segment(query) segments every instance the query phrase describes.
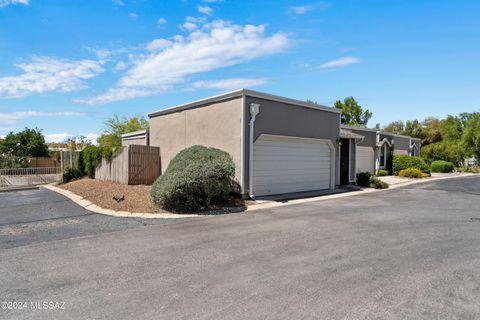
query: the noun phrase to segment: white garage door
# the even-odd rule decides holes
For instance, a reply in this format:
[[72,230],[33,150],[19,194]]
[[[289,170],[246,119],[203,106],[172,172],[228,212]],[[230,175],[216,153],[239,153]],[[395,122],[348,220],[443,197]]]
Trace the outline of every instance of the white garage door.
[[262,135],[255,141],[253,149],[253,194],[256,196],[268,195],[326,189],[330,188],[332,170],[332,152],[327,142],[316,139],[305,139],[266,135]]
[[356,172],[358,173],[363,172],[367,172],[374,173],[374,153],[373,148],[369,147],[363,147],[357,146],[356,151]]

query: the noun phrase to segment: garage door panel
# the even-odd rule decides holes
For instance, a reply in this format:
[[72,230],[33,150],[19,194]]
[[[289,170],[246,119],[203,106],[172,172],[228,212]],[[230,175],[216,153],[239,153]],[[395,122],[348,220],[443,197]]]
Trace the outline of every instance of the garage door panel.
[[356,151],[356,169],[357,173],[362,172],[367,172],[374,173],[374,153],[373,148],[369,147],[363,147],[357,146]]
[[331,150],[327,143],[323,141],[312,139],[307,140],[299,138],[289,138],[283,139],[280,137],[269,138],[262,135],[254,144],[253,156],[254,160],[253,169],[253,191],[256,196],[326,189],[330,188],[331,173],[332,168],[331,159]]

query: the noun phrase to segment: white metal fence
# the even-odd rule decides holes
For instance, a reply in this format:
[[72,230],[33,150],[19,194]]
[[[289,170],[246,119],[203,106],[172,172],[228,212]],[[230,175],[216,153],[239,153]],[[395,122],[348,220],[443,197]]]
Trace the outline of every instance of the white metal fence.
[[43,168],[18,168],[0,169],[0,188],[15,187],[21,186],[36,185],[52,183],[56,181],[62,175],[62,171],[61,167],[47,167]]

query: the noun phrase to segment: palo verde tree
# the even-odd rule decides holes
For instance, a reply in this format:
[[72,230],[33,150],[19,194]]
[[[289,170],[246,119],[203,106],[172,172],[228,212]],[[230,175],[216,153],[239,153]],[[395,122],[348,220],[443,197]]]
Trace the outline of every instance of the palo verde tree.
[[137,131],[144,130],[148,129],[149,125],[147,120],[142,116],[133,116],[129,118],[125,117],[121,117],[117,115],[113,115],[112,117],[106,120],[105,124],[105,128],[102,134],[98,139],[99,146],[106,148],[117,148],[121,146],[121,135],[132,132]]
[[339,100],[335,102],[334,107],[342,110],[341,122],[343,124],[355,126],[366,127],[368,122],[372,116],[372,113],[368,110],[364,110],[353,97],[348,97],[343,100],[343,102]]
[[0,144],[0,154],[12,156],[23,157],[48,157],[49,155],[48,148],[41,130],[37,129],[38,128],[33,129],[25,128],[24,130],[16,133],[10,132]]

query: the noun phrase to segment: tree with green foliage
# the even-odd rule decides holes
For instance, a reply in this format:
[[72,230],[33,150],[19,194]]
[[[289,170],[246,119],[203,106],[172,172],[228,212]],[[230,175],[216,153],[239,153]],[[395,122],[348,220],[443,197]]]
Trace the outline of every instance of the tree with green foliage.
[[404,121],[399,120],[398,121],[394,121],[390,123],[385,127],[384,126],[383,131],[392,133],[397,134],[403,134],[405,130],[405,126],[403,122]]
[[121,135],[137,131],[144,130],[148,129],[149,125],[148,121],[142,116],[133,116],[129,118],[125,116],[121,117],[117,115],[113,115],[112,117],[108,119],[105,123],[105,129],[101,136],[97,139],[100,147],[111,148],[117,148],[121,146],[122,142]]
[[343,102],[339,100],[335,102],[334,107],[342,110],[341,121],[342,124],[355,126],[366,127],[369,121],[373,114],[368,110],[364,110],[353,97],[346,97]]
[[38,128],[33,129],[25,128],[24,130],[16,133],[10,132],[0,144],[0,154],[19,157],[48,157],[49,155],[48,148],[41,130],[37,129]]
[[477,113],[470,118],[466,123],[462,140],[462,144],[466,151],[466,156],[473,156],[478,159],[480,159],[480,114]]

